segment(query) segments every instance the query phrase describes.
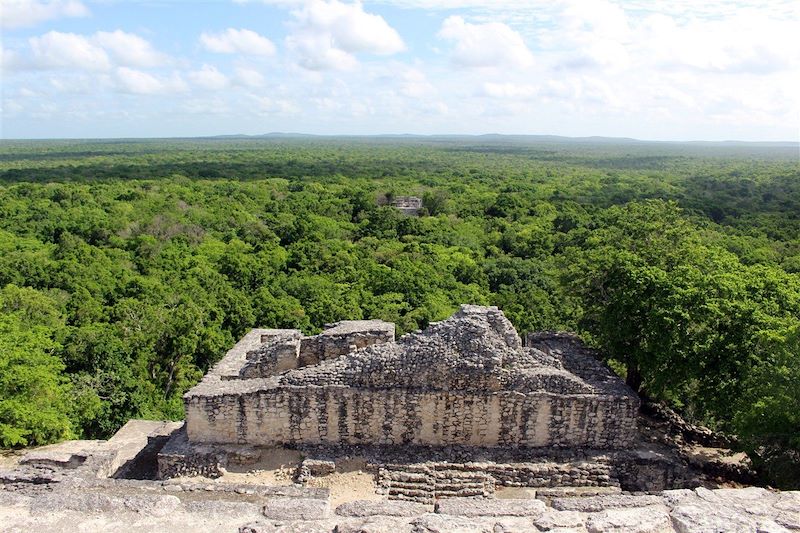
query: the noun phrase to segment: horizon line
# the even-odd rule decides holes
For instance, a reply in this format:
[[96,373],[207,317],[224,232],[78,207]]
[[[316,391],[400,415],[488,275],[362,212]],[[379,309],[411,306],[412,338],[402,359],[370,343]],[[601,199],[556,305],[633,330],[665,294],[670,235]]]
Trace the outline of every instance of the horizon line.
[[261,134],[222,134],[187,136],[135,136],[113,137],[54,137],[10,138],[0,137],[0,142],[12,141],[19,142],[74,141],[111,141],[184,140],[247,139],[280,138],[357,138],[363,139],[378,138],[465,138],[495,137],[500,138],[521,138],[581,141],[585,142],[598,141],[614,141],[632,143],[685,144],[734,144],[779,145],[786,147],[800,147],[800,140],[743,140],[733,139],[717,140],[695,139],[670,140],[598,135],[576,136],[549,134],[495,133],[491,132],[475,134],[459,133],[437,133],[433,134],[395,133],[354,134],[350,133],[323,134],[296,132],[269,132]]

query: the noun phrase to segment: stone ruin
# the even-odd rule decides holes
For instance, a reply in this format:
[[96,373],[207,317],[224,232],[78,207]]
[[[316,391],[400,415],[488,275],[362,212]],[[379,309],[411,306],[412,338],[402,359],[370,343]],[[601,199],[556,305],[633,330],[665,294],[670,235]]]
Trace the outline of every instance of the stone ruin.
[[417,216],[419,211],[424,206],[421,198],[413,196],[397,196],[392,202],[392,206],[399,210],[403,214],[411,216]]
[[362,456],[378,490],[389,498],[426,503],[449,497],[491,497],[499,487],[549,488],[570,487],[604,490],[659,490],[695,486],[696,473],[667,446],[654,453],[652,445],[642,442],[638,397],[575,334],[544,332],[527,334],[525,343],[499,308],[464,305],[452,317],[396,339],[394,324],[376,320],[344,321],[329,325],[319,335],[305,336],[296,329],[254,329],[236,344],[184,398],[186,422],[158,452],[158,478],[198,475],[214,478],[224,476],[229,468],[240,469],[260,462],[275,450],[294,449],[306,457],[293,476],[300,484],[334,469],[339,457]]
[[29,451],[9,470],[0,461],[0,523],[10,530],[86,531],[238,531],[242,533],[301,532],[440,532],[531,531],[594,532],[779,531],[800,530],[800,492],[778,492],[756,488],[706,490],[718,486],[720,462],[709,462],[713,476],[706,467],[691,464],[693,451],[669,443],[694,435],[691,426],[677,432],[654,428],[654,423],[672,423],[670,417],[651,418],[638,411],[639,399],[574,334],[530,333],[524,342],[498,308],[463,306],[453,317],[395,340],[394,325],[380,321],[344,321],[328,326],[320,335],[304,336],[298,331],[257,329],[247,333],[185,398],[186,422],[130,421],[108,441],[70,441]]
[[319,335],[305,337],[297,330],[253,330],[195,387],[184,396],[188,442],[261,446],[312,444],[359,445],[367,444],[533,448],[626,448],[635,438],[639,398],[573,336],[531,334],[525,347],[513,326],[497,307],[464,306],[448,319],[394,341],[394,325],[380,321],[344,321],[332,325]]

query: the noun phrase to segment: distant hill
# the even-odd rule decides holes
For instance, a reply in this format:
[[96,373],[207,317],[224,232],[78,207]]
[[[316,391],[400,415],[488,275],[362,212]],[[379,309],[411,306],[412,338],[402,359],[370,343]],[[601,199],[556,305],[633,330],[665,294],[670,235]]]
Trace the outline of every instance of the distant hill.
[[418,134],[339,135],[323,135],[292,132],[271,132],[263,134],[251,135],[242,134],[220,135],[201,138],[210,139],[314,139],[405,140],[467,142],[497,142],[501,143],[562,144],[616,145],[625,144],[648,145],[689,145],[715,147],[761,147],[800,148],[800,142],[792,141],[741,141],[737,140],[711,141],[700,140],[676,141],[645,140],[626,137],[589,136],[581,137],[575,137],[552,135],[531,135],[490,133],[477,135],[449,134],[422,135]]

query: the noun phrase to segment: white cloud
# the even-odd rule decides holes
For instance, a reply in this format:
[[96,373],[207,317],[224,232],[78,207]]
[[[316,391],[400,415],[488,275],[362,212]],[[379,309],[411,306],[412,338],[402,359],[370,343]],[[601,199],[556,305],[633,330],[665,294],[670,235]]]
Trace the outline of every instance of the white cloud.
[[594,0],[590,2],[583,2],[579,0],[566,0],[561,4],[562,10],[557,14],[555,26],[542,32],[542,39],[545,46],[558,52],[563,51],[560,65],[572,68],[624,68],[630,65],[630,59],[628,45],[631,41],[631,29],[628,16],[620,6],[607,0]]
[[767,17],[758,12],[744,12],[729,18],[718,20],[705,20],[691,19],[682,24],[670,17],[663,15],[651,15],[643,21],[637,41],[641,46],[642,54],[657,66],[682,67],[714,72],[742,72],[763,73],[787,69],[800,64],[800,22]]
[[270,56],[274,55],[276,50],[274,44],[268,39],[251,30],[229,28],[223,32],[215,34],[207,33],[201,34],[200,41],[204,48],[209,51],[217,53],[233,54],[236,53],[246,55]]
[[424,73],[420,70],[416,68],[405,68],[401,70],[399,77],[400,85],[400,92],[405,96],[413,98],[421,98],[433,95],[436,91],[435,87],[431,84]]
[[291,101],[287,99],[279,98],[277,99],[265,96],[255,95],[251,95],[251,99],[254,105],[255,112],[261,115],[293,115],[300,112],[301,108]]
[[234,80],[237,85],[252,88],[257,88],[265,85],[266,81],[264,77],[259,71],[246,67],[237,67],[235,70]]
[[690,9],[681,15],[672,14],[666,9],[659,13],[649,13],[623,9],[622,4],[604,0],[583,1],[566,0],[556,18],[554,27],[541,31],[541,41],[544,48],[558,57],[557,64],[570,68],[622,69],[631,68],[673,69],[680,68],[719,73],[745,72],[760,73],[787,69],[800,64],[800,41],[797,37],[800,26],[798,17],[775,16],[762,9],[740,9],[731,13],[724,9],[715,16],[701,16]]
[[125,67],[119,67],[116,73],[120,86],[124,91],[136,94],[153,94],[160,93],[163,88],[162,83],[152,75],[141,71]]
[[160,94],[165,95],[185,92],[189,89],[185,82],[176,72],[169,76],[157,76],[151,73],[127,67],[119,67],[114,69],[110,76],[103,76],[108,79],[107,84],[111,90],[121,93],[131,94],[148,95]]
[[190,99],[181,102],[180,108],[185,113],[207,116],[224,116],[232,113],[234,111],[227,102],[218,97],[214,97],[209,99]]
[[97,90],[98,85],[97,80],[91,76],[83,74],[68,74],[60,73],[51,77],[47,80],[48,86],[53,89],[58,93],[87,95],[92,93]]
[[493,98],[508,99],[527,99],[537,96],[538,92],[538,88],[529,84],[503,83],[486,82],[482,84],[479,95],[488,96]]
[[99,71],[110,69],[111,63],[105,50],[83,35],[51,31],[41,36],[29,38],[31,54],[30,66],[34,68],[68,68]]
[[320,70],[331,69],[346,70],[353,69],[358,63],[354,54],[365,53],[380,55],[390,55],[405,50],[405,44],[397,32],[380,16],[365,12],[359,2],[349,4],[334,0],[312,0],[300,9],[291,12],[295,20],[291,25],[292,31],[286,39],[287,47],[296,55],[301,66],[310,70]]
[[77,0],[52,0],[48,1],[34,0],[2,0],[2,15],[0,19],[3,28],[9,29],[33,26],[41,22],[62,17],[83,17],[89,15],[89,11],[83,3]]
[[97,32],[92,40],[112,55],[116,63],[120,65],[135,67],[155,67],[160,66],[168,62],[168,57],[159,52],[146,40],[134,34],[124,32],[120,30],[112,32]]
[[212,65],[204,64],[200,70],[193,71],[188,74],[189,79],[197,86],[203,89],[210,90],[220,90],[228,87],[229,83],[228,78]]
[[153,67],[166,64],[169,60],[167,56],[155,50],[149,42],[136,35],[117,30],[113,32],[99,32],[89,36],[79,34],[51,31],[37,37],[32,37],[28,40],[29,54],[25,54],[18,51],[4,51],[4,63],[8,69],[31,70],[66,69],[93,71],[108,71],[114,66],[139,67]]
[[503,66],[526,67],[533,63],[533,56],[520,35],[515,31],[505,24],[497,22],[474,24],[466,22],[462,17],[453,15],[445,19],[438,34],[440,38],[454,42],[451,58],[456,65],[468,67],[499,67]]
[[4,70],[12,70],[18,65],[19,61],[17,54],[12,50],[10,50],[4,47],[0,41],[0,67]]
[[23,105],[16,100],[6,98],[1,101],[2,107],[0,107],[0,111],[5,117],[11,116],[15,116],[20,114],[26,109]]

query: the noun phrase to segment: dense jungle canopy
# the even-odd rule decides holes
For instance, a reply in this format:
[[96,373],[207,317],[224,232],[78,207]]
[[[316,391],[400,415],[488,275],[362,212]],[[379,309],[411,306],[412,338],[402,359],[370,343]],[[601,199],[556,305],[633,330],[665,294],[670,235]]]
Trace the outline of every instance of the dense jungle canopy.
[[[106,438],[132,417],[181,419],[183,394],[248,329],[259,326],[319,331],[323,324],[342,319],[377,318],[395,322],[401,334],[450,315],[460,303],[500,305],[519,330],[573,330],[608,354],[610,365],[643,394],[670,403],[690,419],[739,436],[739,447],[750,452],[767,480],[781,486],[800,486],[800,167],[797,145],[687,144],[486,136],[419,138],[234,138],[134,141],[3,141],[0,145],[0,447],[35,445],[70,437]],[[404,217],[386,203],[398,195],[419,195],[425,203],[420,217]]]

